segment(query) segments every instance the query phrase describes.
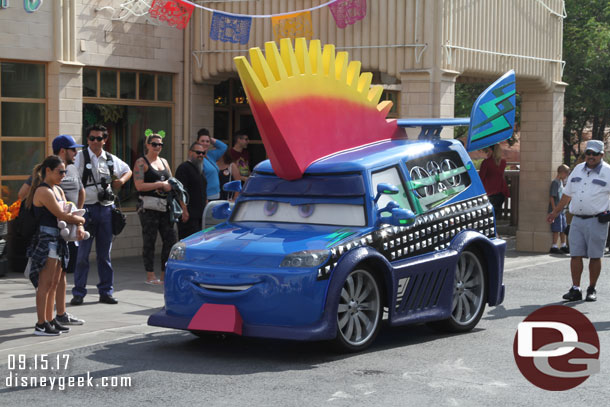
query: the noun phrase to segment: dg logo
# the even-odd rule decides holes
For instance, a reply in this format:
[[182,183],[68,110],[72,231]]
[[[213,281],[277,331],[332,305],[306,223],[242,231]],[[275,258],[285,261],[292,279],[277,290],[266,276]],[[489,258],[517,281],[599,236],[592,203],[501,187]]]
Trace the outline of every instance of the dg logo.
[[514,339],[513,350],[516,363],[523,376],[533,384],[545,390],[558,391],[571,389],[581,384],[591,375],[600,372],[599,354],[600,350],[599,339],[594,326],[585,315],[574,309],[564,306],[553,305],[541,308],[532,313],[519,325]]

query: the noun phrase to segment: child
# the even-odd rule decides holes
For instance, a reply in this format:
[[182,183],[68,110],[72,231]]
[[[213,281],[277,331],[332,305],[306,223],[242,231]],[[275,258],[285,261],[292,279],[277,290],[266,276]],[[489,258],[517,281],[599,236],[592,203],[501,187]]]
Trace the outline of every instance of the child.
[[[551,225],[552,236],[552,245],[550,251],[553,254],[560,254],[562,253],[569,254],[569,250],[566,244],[566,235],[565,233],[567,225],[565,213],[561,212]],[[562,164],[557,169],[557,177],[551,182],[550,189],[549,207],[548,208],[549,213],[553,211],[560,200],[563,192],[563,182],[568,176],[570,171],[568,165]],[[558,248],[557,243],[558,234],[561,242],[561,248]]]

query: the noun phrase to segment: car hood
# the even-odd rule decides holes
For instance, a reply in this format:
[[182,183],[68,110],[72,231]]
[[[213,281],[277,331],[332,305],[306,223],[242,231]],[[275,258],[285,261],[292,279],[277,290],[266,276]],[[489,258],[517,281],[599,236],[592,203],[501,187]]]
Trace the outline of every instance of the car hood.
[[203,261],[210,265],[249,265],[261,267],[277,267],[286,254],[306,250],[316,250],[329,249],[348,239],[353,239],[367,232],[362,228],[292,224],[281,224],[245,222],[243,223],[226,223],[206,229],[183,240],[186,245],[186,261]]

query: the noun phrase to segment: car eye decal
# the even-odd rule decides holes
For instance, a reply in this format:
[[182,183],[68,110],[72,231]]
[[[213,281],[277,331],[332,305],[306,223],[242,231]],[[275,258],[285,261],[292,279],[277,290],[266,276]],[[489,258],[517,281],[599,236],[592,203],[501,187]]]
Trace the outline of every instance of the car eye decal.
[[266,201],[264,207],[264,214],[267,216],[272,216],[276,213],[279,206],[278,202],[274,201]]
[[299,215],[303,218],[307,218],[311,216],[314,212],[315,208],[315,204],[304,204],[298,206],[298,211]]

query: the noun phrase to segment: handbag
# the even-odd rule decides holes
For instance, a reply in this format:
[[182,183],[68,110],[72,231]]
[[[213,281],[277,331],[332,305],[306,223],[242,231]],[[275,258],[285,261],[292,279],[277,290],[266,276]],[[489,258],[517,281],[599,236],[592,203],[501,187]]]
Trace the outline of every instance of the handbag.
[[126,215],[122,213],[120,209],[113,207],[111,211],[112,233],[115,236],[120,234],[126,225]]
[[140,196],[139,198],[142,202],[142,208],[146,210],[153,210],[161,212],[167,212],[167,198],[162,198],[151,196]]

